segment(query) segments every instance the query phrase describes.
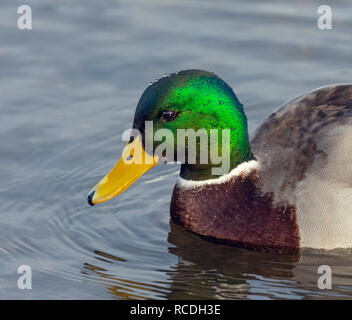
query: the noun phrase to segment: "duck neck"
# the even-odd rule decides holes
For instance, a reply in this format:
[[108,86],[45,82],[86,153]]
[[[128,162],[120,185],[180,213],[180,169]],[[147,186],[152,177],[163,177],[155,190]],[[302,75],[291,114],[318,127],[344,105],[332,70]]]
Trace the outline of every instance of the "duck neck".
[[[225,165],[221,162],[218,166],[211,163],[209,164],[181,164],[180,177],[186,180],[200,181],[205,180],[217,178],[228,173],[242,163],[247,162],[251,160],[256,160],[252,153],[248,143],[248,148],[245,152],[237,153],[239,152],[232,147],[230,154],[229,165]],[[222,168],[225,170],[216,170],[219,172],[224,172],[221,174],[214,174],[214,168],[218,169]]]

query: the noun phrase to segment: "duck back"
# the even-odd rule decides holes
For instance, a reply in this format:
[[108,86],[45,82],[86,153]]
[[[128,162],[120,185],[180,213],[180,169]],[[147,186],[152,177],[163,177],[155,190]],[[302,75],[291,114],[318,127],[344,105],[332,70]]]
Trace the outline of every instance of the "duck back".
[[296,208],[296,212],[302,247],[308,247],[332,249],[338,247],[352,247],[352,84],[342,84],[328,86],[321,88],[290,101],[271,114],[267,120],[258,128],[251,142],[252,150],[260,164],[260,188],[264,193],[271,192],[274,196],[274,202],[286,201]]

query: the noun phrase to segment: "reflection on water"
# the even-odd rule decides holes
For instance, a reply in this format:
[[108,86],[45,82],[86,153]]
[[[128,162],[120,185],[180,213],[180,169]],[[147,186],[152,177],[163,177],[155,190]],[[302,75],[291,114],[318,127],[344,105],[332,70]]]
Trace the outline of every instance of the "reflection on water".
[[[105,269],[95,266],[89,264],[85,264],[85,270],[81,272],[84,274],[91,275],[90,280],[96,276],[98,276],[97,282],[102,286],[106,286],[110,294],[117,297],[119,299],[137,299],[141,300],[146,298],[142,291],[152,292],[158,297],[163,297],[166,290],[162,287],[155,285],[129,280],[118,278],[115,276],[108,274]],[[142,294],[138,294],[139,291]]]
[[[215,244],[203,240],[197,236],[170,222],[171,230],[168,235],[169,253],[178,257],[178,262],[168,270],[158,270],[168,275],[168,279],[163,281],[156,280],[151,283],[123,279],[110,273],[109,269],[101,268],[99,260],[110,264],[128,262],[124,259],[103,252],[95,251],[97,261],[94,265],[85,263],[82,273],[88,276],[89,281],[93,281],[106,288],[111,295],[118,299],[144,299],[149,297],[167,299],[265,299],[269,298],[278,299],[292,298],[301,299],[321,299],[326,298],[349,299],[352,288],[352,279],[349,275],[352,270],[351,259],[345,260],[351,254],[351,250],[337,250],[327,253],[322,251],[303,249],[300,253],[293,255],[275,255]],[[332,292],[319,290],[317,286],[318,274],[318,267],[325,264],[333,266],[334,288]]]
[[[138,98],[150,81],[167,73],[186,68],[199,68],[216,72],[234,88],[246,110],[251,133],[268,114],[285,101],[302,93],[329,83],[351,82],[351,44],[350,37],[352,9],[349,1],[329,2],[333,10],[333,30],[323,31],[316,27],[318,1],[235,1],[223,0],[215,2],[194,0],[146,1],[105,0],[103,4],[94,0],[76,1],[53,1],[27,0],[33,11],[33,30],[23,32],[16,29],[17,7],[23,3],[16,0],[2,0],[0,14],[0,182],[0,298],[35,299],[186,299],[190,298],[209,299],[283,299],[352,298],[352,259],[350,250],[329,252],[304,249],[297,255],[273,255],[213,244],[169,222],[169,203],[179,167],[171,165],[157,167],[144,176],[129,190],[117,198],[92,208],[86,203],[86,193],[117,161],[124,145],[120,138],[123,131],[130,127]],[[33,274],[32,290],[18,290],[17,285],[17,268],[23,264],[31,266]],[[332,290],[317,289],[318,265],[331,265],[333,273]]]
[[[317,280],[319,276],[317,272],[318,266],[325,264],[334,265],[338,268],[340,258],[342,262],[351,251],[344,251],[331,255],[325,255],[319,252],[304,250],[298,255],[274,255],[214,244],[207,242],[171,223],[171,229],[168,240],[176,247],[170,248],[170,252],[178,256],[179,260],[175,272],[171,272],[172,280],[170,298],[181,298],[186,294],[180,288],[186,287],[188,298],[207,298],[238,299],[245,298],[254,299],[277,298],[275,299],[294,298],[323,297],[331,294],[323,292],[317,288]],[[341,297],[349,297],[346,287],[352,289],[352,278],[344,282],[343,289],[336,286],[333,295]],[[305,262],[307,257],[311,258],[316,254],[317,255],[307,266]],[[351,272],[352,268],[348,267],[344,272]],[[334,275],[339,276],[338,270],[334,270]],[[179,296],[177,293],[179,287]]]

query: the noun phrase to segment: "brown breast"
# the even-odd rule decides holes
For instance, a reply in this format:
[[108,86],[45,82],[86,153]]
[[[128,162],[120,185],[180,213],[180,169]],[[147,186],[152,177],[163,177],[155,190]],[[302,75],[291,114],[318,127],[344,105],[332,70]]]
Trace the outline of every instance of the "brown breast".
[[171,203],[171,217],[174,222],[179,224],[191,231],[215,241],[247,247],[299,248],[300,240],[296,214],[296,208],[288,203],[274,203],[272,194],[261,192],[258,186],[258,171],[254,170],[248,175],[237,176],[222,184],[209,184],[194,188],[186,188],[176,184],[173,193]]

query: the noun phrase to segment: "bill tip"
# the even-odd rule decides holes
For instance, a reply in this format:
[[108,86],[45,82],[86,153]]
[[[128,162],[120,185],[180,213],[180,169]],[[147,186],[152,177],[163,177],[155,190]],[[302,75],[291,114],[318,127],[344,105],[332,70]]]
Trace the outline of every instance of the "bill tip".
[[93,199],[95,192],[95,190],[93,191],[88,195],[87,200],[89,204],[89,205],[94,206]]

